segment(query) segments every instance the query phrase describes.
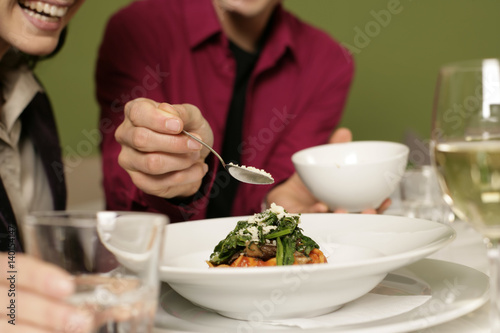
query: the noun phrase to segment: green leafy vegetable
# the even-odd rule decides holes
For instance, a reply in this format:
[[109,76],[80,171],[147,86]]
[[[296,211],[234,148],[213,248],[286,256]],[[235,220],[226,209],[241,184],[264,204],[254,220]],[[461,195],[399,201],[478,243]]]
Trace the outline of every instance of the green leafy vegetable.
[[310,238],[302,234],[302,230],[298,225],[300,221],[300,214],[288,214],[283,208],[273,204],[271,208],[261,213],[255,214],[253,217],[243,221],[238,221],[236,227],[222,240],[216,245],[210,257],[210,262],[215,265],[225,264],[229,264],[237,258],[252,243],[256,244],[260,249],[263,245],[276,247],[276,259],[277,265],[292,265],[295,259],[294,255],[297,251],[307,256],[313,248],[319,248],[318,244]]

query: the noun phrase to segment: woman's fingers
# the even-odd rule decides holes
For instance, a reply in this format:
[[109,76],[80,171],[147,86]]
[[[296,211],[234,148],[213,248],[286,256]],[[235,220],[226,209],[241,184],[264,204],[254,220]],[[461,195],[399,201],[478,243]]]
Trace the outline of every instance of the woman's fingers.
[[47,329],[54,331],[71,332],[90,332],[93,326],[93,314],[87,312],[81,309],[78,309],[62,300],[59,300],[33,293],[28,290],[18,289],[18,299],[19,301],[17,310],[19,315],[18,321],[31,326]]
[[[8,323],[6,319],[5,321],[0,321],[0,332],[5,333],[20,333],[18,332],[25,333],[52,333],[57,332],[52,329],[43,328],[29,325],[29,324],[16,321],[15,325]],[[60,331],[58,332],[63,332],[64,331]]]
[[[0,253],[0,272],[3,272],[0,281],[0,302],[8,307],[7,316],[0,324],[1,332],[19,332],[21,327],[26,327],[22,332],[59,332],[68,331],[68,327],[73,332],[90,332],[93,325],[93,320],[91,315],[68,304],[65,300],[76,291],[72,276],[60,268],[26,255],[20,254],[10,257],[5,253]],[[12,325],[8,320],[12,320],[17,325]],[[12,331],[12,326],[18,330]]]
[[[14,281],[15,287],[29,290],[39,294],[49,296],[52,298],[63,299],[70,295],[74,292],[75,288],[71,275],[62,269],[54,265],[46,263],[28,255],[18,254],[10,260],[7,253],[0,253],[0,271],[6,275],[6,278],[0,280],[0,284],[10,285],[10,281]],[[14,279],[9,280],[10,276]]]

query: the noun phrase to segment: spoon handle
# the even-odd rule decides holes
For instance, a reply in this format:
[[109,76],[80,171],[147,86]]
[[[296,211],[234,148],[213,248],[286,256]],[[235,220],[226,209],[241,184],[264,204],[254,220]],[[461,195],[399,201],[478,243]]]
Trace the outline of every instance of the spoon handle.
[[215,155],[216,155],[221,162],[224,168],[226,168],[226,164],[222,158],[214,149],[204,142],[198,138],[194,136],[188,132],[184,130],[181,131],[188,136],[201,144],[207,148]]

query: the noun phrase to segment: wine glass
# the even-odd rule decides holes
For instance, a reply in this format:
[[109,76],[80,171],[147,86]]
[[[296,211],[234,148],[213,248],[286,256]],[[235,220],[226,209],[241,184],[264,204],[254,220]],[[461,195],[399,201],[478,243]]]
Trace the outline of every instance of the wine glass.
[[500,332],[499,288],[500,254],[499,248],[500,232],[500,59],[481,59],[444,65],[439,72],[434,102],[431,137],[432,162],[437,172],[439,182],[444,194],[444,198],[459,218],[469,223],[484,236],[489,260],[490,292],[490,322],[491,332]]

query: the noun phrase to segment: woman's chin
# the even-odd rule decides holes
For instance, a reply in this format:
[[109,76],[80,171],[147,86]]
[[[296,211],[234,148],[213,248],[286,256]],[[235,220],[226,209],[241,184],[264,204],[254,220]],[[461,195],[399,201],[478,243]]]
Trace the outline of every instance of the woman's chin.
[[31,55],[38,56],[43,56],[52,53],[55,49],[58,43],[58,39],[50,37],[35,37],[31,40],[27,39],[23,42],[15,43],[13,46],[24,53]]

